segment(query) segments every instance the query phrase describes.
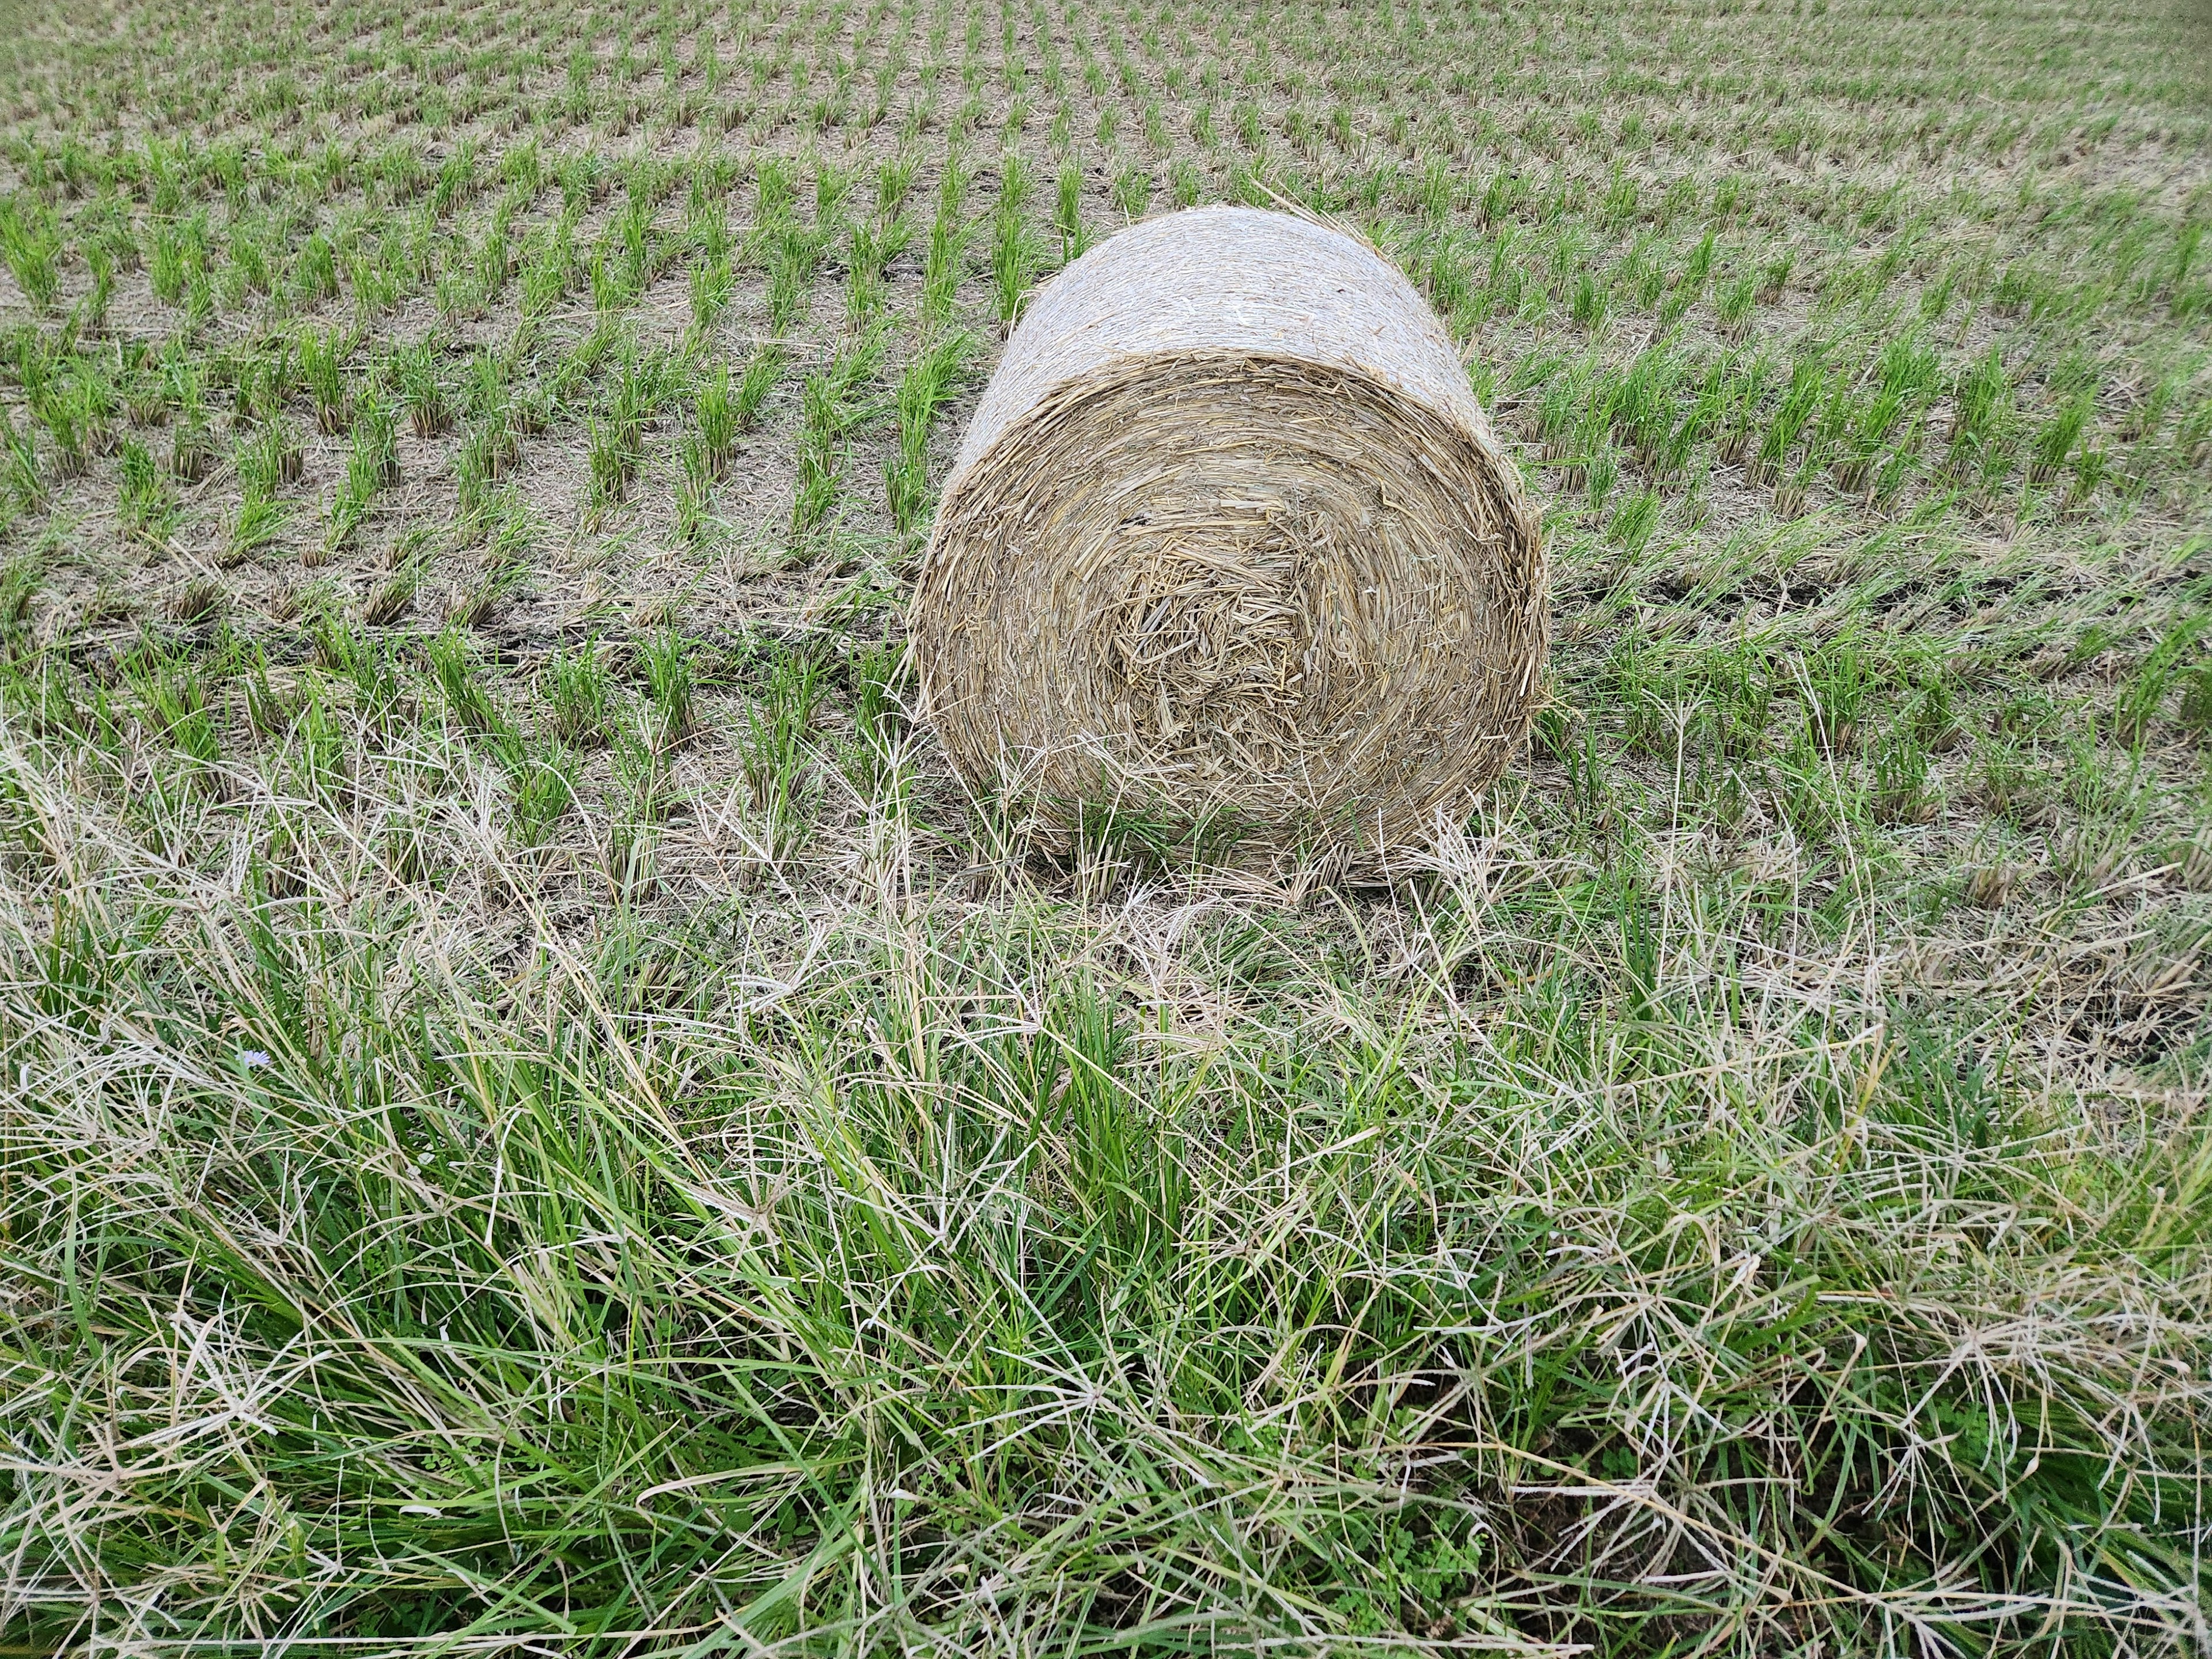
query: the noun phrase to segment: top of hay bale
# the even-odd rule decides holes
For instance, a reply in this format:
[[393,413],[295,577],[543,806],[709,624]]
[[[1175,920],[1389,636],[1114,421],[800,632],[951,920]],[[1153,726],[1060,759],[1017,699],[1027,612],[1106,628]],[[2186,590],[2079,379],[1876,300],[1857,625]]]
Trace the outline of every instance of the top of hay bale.
[[1363,373],[1467,427],[1510,470],[1447,333],[1413,285],[1372,246],[1350,231],[1291,213],[1228,204],[1191,209],[1138,222],[1097,244],[1038,290],[1021,316],[956,456],[946,493],[1000,434],[1063,385],[1096,376],[1120,359],[1224,354],[1279,356]]

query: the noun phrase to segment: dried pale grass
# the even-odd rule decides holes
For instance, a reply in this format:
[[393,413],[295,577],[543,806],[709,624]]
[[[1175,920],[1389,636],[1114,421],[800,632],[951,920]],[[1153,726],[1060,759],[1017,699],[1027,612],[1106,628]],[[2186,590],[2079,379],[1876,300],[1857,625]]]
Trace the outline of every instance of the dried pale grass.
[[1097,806],[1142,817],[1178,836],[1198,831],[1260,859],[1326,846],[1368,854],[1418,840],[1497,776],[1525,741],[1547,638],[1547,587],[1537,519],[1437,318],[1407,280],[1366,243],[1334,227],[1285,213],[1217,206],[1152,219],[1103,242],[1041,291],[1007,345],[949,477],[913,602],[912,628],[927,708],[957,766],[979,788],[1015,787],[1062,826]]

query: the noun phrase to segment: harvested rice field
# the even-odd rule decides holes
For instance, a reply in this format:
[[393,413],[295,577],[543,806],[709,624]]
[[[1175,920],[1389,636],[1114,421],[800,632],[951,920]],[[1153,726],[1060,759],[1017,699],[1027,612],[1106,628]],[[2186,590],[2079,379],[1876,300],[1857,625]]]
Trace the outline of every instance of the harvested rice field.
[[[0,57],[0,1654],[1393,1654],[2184,1656],[2206,1650],[2212,1449],[2212,16],[2200,5],[1892,0],[758,0],[444,4],[21,0]],[[1358,228],[1429,301],[1543,521],[1552,646],[1530,741],[1480,798],[1372,872],[1322,854],[1240,862],[1105,812],[1063,836],[954,767],[919,707],[907,611],[945,473],[1013,323],[1054,272],[1133,220],[1216,202],[1298,208]]]

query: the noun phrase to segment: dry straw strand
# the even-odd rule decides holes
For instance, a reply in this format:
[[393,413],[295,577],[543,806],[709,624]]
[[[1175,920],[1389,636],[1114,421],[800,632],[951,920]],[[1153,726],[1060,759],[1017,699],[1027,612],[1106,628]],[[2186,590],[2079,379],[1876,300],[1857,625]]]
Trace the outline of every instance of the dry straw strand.
[[1417,841],[1496,777],[1525,742],[1547,640],[1547,584],[1537,519],[1439,321],[1405,277],[1359,238],[1302,216],[1214,206],[1146,221],[1101,243],[1040,291],[1007,344],[949,476],[918,582],[911,620],[926,707],[957,766],[979,788],[1016,787],[1061,826],[1095,805],[1140,815],[1176,835],[1209,830],[1246,856],[1272,858],[1324,846],[1369,854]]

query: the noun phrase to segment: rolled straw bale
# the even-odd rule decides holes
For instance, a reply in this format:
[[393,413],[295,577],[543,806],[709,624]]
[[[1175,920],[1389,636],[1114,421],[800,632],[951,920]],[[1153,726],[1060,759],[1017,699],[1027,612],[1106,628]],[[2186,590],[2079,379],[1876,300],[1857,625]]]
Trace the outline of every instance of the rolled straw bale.
[[1419,837],[1496,776],[1526,739],[1547,637],[1547,586],[1537,520],[1436,316],[1401,274],[1356,235],[1291,214],[1214,206],[1153,218],[1106,239],[1039,292],[1010,339],[947,478],[909,618],[926,708],[959,771],[981,788],[1009,781],[1059,825],[1096,806],[1141,815],[1176,834],[1211,830],[1251,854],[1328,847],[1371,852]]

